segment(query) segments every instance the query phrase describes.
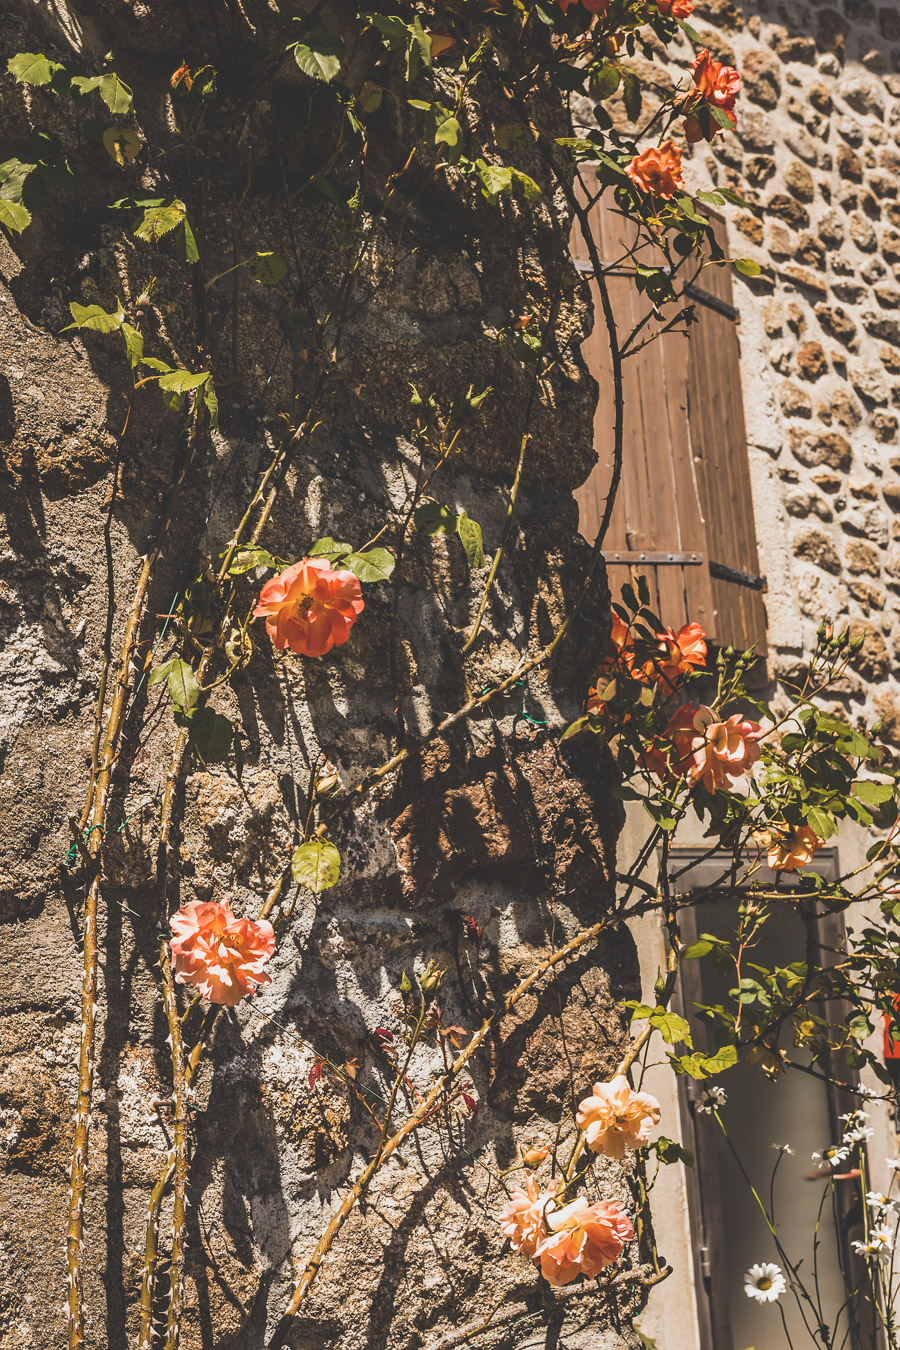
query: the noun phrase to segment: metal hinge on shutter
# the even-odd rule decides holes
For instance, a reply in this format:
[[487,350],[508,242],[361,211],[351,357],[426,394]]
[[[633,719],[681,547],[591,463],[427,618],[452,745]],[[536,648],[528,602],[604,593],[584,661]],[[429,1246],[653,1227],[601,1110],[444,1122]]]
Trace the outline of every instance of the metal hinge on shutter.
[[710,1252],[709,1247],[704,1245],[699,1248],[699,1262],[701,1275],[704,1281],[711,1281],[712,1275]]
[[640,566],[645,565],[661,566],[668,565],[686,566],[701,565],[704,560],[704,554],[696,552],[657,551],[642,550],[644,551],[618,551],[604,552],[603,556],[607,566],[614,565]]
[[709,565],[709,572],[712,577],[761,592],[768,592],[767,577],[742,571],[720,563],[710,560]]
[[688,284],[685,289],[685,293],[688,297],[736,322],[740,320],[740,311],[732,305],[707,291],[693,284]]

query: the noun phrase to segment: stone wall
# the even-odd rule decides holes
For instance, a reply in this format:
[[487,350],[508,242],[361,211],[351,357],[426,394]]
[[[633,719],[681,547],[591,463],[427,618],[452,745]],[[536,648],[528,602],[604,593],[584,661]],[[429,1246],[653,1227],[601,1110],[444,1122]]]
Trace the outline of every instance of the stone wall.
[[823,614],[868,634],[850,684],[853,713],[885,717],[885,739],[900,745],[897,597],[900,587],[900,452],[897,435],[900,400],[900,48],[900,8],[850,0],[842,4],[769,3],[740,5],[727,0],[697,0],[692,21],[716,57],[737,66],[744,82],[738,105],[738,132],[693,152],[687,172],[735,189],[758,210],[726,209],[733,255],[753,258],[764,270],[756,281],[735,276],[747,424],[761,565],[769,580],[767,604],[775,673],[789,673]]
[[[377,1144],[377,1132],[345,1082],[309,1083],[316,1053],[359,1064],[359,1081],[381,1095],[391,1080],[369,1036],[375,1028],[400,1029],[400,980],[433,959],[448,970],[443,998],[448,1023],[476,1026],[472,998],[495,1000],[565,936],[598,918],[612,895],[620,807],[608,797],[609,762],[592,747],[556,745],[559,730],[576,715],[608,629],[608,594],[597,586],[557,663],[392,776],[355,812],[332,821],[345,878],[321,898],[289,888],[269,989],[218,1022],[193,1112],[185,1350],[262,1346],[331,1212]],[[169,249],[137,240],[110,200],[152,190],[160,164],[143,156],[121,170],[80,135],[68,104],[0,79],[4,155],[20,153],[34,120],[58,134],[79,163],[79,188],[49,205],[0,260],[2,496],[2,777],[3,1066],[0,1078],[0,1342],[5,1350],[48,1350],[64,1342],[64,1237],[79,1017],[82,884],[67,821],[84,803],[108,593],[103,525],[130,380],[115,336],[62,334],[70,302],[130,305],[155,275],[147,348],[183,366],[193,362],[189,281]],[[471,575],[458,539],[412,536],[398,600],[399,691],[406,736],[413,739],[548,639],[577,595],[587,557],[571,492],[592,466],[592,385],[579,355],[590,312],[567,258],[568,216],[542,164],[522,160],[545,191],[539,208],[487,203],[475,187],[416,172],[377,230],[356,280],[345,339],[319,430],[290,468],[262,542],[291,559],[325,533],[360,543],[403,515],[416,474],[409,386],[444,378],[446,394],[494,389],[434,491],[483,525],[488,553],[497,548],[529,396],[530,373],[500,334],[521,311],[556,305],[561,359],[534,407],[532,442],[514,527],[483,637],[467,666],[459,655],[487,570]],[[208,292],[208,341],[222,409],[218,432],[205,438],[150,591],[140,653],[149,656],[177,592],[225,547],[282,429],[307,391],[317,355],[290,313],[336,304],[336,222],[325,198],[283,200],[320,149],[306,128],[314,92],[283,52],[293,6],[93,3],[2,6],[1,57],[28,50],[98,66],[109,49],[135,93],[144,138],[157,147],[170,143],[169,78],[182,59],[219,65],[222,126],[236,128],[235,162],[255,143],[249,198],[236,223],[242,251],[277,249],[290,261],[286,285],[266,292],[247,273]],[[548,1142],[587,1084],[613,1070],[628,1032],[621,1000],[636,993],[634,949],[625,934],[578,960],[523,1001],[471,1067],[477,1115],[457,1105],[446,1129],[428,1128],[391,1163],[341,1235],[292,1335],[293,1347],[411,1348],[536,1288],[531,1265],[502,1251],[494,1173],[513,1164],[518,1146]],[[158,1000],[156,854],[160,798],[174,735],[171,707],[135,673],[103,859],[101,1026],[86,1209],[87,1343],[93,1347],[134,1345],[148,1193],[165,1159],[173,1126],[166,1034]],[[171,903],[230,897],[237,912],[253,914],[283,869],[316,764],[331,763],[347,785],[391,754],[399,735],[390,673],[391,589],[373,585],[349,646],[321,661],[274,661],[271,644],[255,626],[253,659],[212,701],[239,725],[244,765],[189,762],[176,800]],[[117,648],[132,589],[186,432],[150,387],[130,418],[110,532]],[[637,1342],[616,1302],[577,1299],[566,1319],[566,1345],[612,1348]],[[213,172],[207,184],[206,277],[234,261],[230,187]],[[380,173],[407,157],[386,114],[364,188],[375,211]],[[485,942],[455,959],[452,918],[461,909],[479,921]],[[477,147],[489,133],[493,93],[486,79],[468,131]],[[423,1085],[442,1062],[435,1046],[414,1067]],[[627,1173],[610,1163],[607,1193],[627,1196]],[[236,370],[232,369],[231,295],[240,299]],[[155,659],[181,647],[169,626]]]

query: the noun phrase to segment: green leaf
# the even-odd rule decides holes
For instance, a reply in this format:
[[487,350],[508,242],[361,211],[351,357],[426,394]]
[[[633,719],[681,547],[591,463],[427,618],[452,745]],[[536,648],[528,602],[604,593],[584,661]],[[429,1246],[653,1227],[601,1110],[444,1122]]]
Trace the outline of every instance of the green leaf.
[[701,201],[708,205],[717,206],[723,205],[726,199],[717,192],[711,192],[697,191],[696,196],[697,200]]
[[640,81],[634,73],[626,70],[623,74],[623,96],[626,113],[631,123],[636,123],[640,116],[642,105],[642,93]]
[[159,384],[160,389],[175,393],[184,393],[197,388],[209,380],[210,376],[209,372],[193,373],[180,368],[160,377]]
[[210,428],[215,429],[218,425],[218,419],[219,409],[217,395],[211,378],[201,391],[201,398],[206,407],[209,418]]
[[578,718],[569,725],[560,739],[563,741],[574,738],[584,733],[590,727],[590,718],[586,715]]
[[[154,202],[149,204],[140,202],[131,204],[145,207],[145,214],[134,231],[135,236],[150,242],[156,242],[160,238],[178,227],[185,220],[187,208],[179,198],[168,201]],[[113,204],[117,207],[126,205],[126,202]]]
[[186,712],[195,707],[200,697],[200,690],[193,670],[188,663],[177,657],[173,657],[155,670],[148,680],[148,688],[167,680],[170,697],[177,707]]
[[166,373],[170,373],[174,370],[168,363],[157,358],[148,356],[143,356],[141,364],[155,371]]
[[[683,1148],[679,1143],[664,1136],[660,1136],[648,1147],[655,1152],[661,1162],[668,1165],[681,1162],[688,1166],[694,1167],[694,1154]],[[646,1340],[644,1344],[652,1344]]]
[[19,53],[8,60],[7,67],[8,72],[13,75],[18,82],[27,84],[39,86],[48,84],[57,73],[63,71],[64,67],[60,64],[49,60],[41,54]]
[[894,794],[894,785],[878,783],[870,780],[859,780],[853,786],[854,795],[868,805],[877,806],[891,799]]
[[351,553],[341,558],[341,565],[355,574],[360,581],[368,583],[388,581],[394,570],[395,560],[392,554],[385,549],[375,548],[362,553]]
[[64,327],[61,331],[68,331],[72,329],[86,329],[106,333],[117,331],[124,325],[124,310],[119,299],[116,312],[108,313],[98,305],[83,306],[75,302],[70,302],[69,307],[73,317],[73,323]]
[[255,261],[252,270],[253,279],[262,285],[271,286],[276,285],[287,274],[288,264],[281,254],[274,252],[257,252]]
[[712,1056],[706,1056],[698,1052],[688,1056],[670,1057],[672,1063],[677,1072],[686,1074],[697,1080],[716,1075],[735,1065],[738,1058],[735,1046],[724,1046]]
[[714,942],[701,939],[687,947],[682,948],[680,955],[680,959],[698,959],[705,956],[714,949]]
[[456,528],[470,565],[474,569],[479,569],[485,566],[485,557],[483,549],[483,539],[481,526],[476,522],[471,520],[463,510],[458,516]]
[[351,545],[340,542],[331,537],[323,537],[315,542],[308,550],[307,557],[314,557],[324,556],[332,560],[353,552]]
[[341,72],[341,52],[316,49],[307,44],[298,42],[294,49],[295,59],[301,71],[311,78],[327,83],[332,81]]
[[658,1007],[651,1014],[649,1018],[650,1024],[659,1031],[664,1041],[672,1046],[683,1041],[690,1048],[692,1043],[689,1023],[685,1019],[677,1014]]
[[593,70],[590,76],[590,93],[595,100],[602,101],[612,96],[619,87],[622,78],[620,70],[616,66],[607,64]]
[[528,175],[514,168],[512,172],[513,181],[522,189],[524,197],[528,201],[534,201],[540,198],[541,194],[541,190],[537,183]]
[[103,101],[114,115],[122,115],[130,111],[133,101],[133,93],[129,86],[125,85],[114,72],[109,74],[91,77],[77,76],[72,78],[71,83],[83,96],[98,90]]
[[430,535],[440,535],[457,532],[459,515],[448,506],[433,500],[429,500],[422,503],[414,512],[413,521],[416,530],[422,533]]
[[751,203],[737,193],[732,189],[724,187],[718,187],[716,191],[721,196],[730,203],[751,211],[755,209]]
[[460,142],[462,134],[462,129],[458,120],[452,116],[445,119],[438,127],[434,135],[435,145],[444,143],[455,148]]
[[835,834],[836,826],[833,817],[828,813],[817,807],[812,807],[807,811],[806,818],[808,826],[822,839],[826,840]]
[[745,275],[753,277],[760,275],[761,271],[760,265],[751,259],[742,258],[733,260],[733,265],[737,271]]
[[121,326],[126,348],[126,356],[133,371],[143,361],[144,340],[142,335],[136,328],[124,321]]
[[31,214],[21,202],[7,200],[0,197],[0,225],[13,232],[20,233],[31,223]]
[[291,861],[292,874],[295,881],[318,894],[336,884],[339,879],[341,859],[339,851],[330,841],[323,839],[312,839],[295,849]]
[[229,755],[233,741],[234,727],[230,720],[207,706],[202,706],[178,719],[187,726],[189,733],[189,744],[204,764],[224,761]]
[[275,558],[264,549],[257,547],[245,547],[237,550],[228,569],[228,574],[234,576],[244,574],[260,566],[276,569],[278,564]]
[[199,260],[200,254],[195,235],[189,219],[186,214],[179,227],[174,242],[174,250],[178,260],[188,265],[193,265]]

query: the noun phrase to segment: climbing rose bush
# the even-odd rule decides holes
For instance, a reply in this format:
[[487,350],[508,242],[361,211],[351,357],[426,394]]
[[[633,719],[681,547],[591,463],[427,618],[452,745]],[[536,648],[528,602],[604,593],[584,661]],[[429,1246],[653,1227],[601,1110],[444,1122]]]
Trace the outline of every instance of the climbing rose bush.
[[616,1201],[590,1203],[582,1195],[563,1208],[546,1212],[546,1224],[550,1231],[537,1248],[536,1255],[543,1277],[553,1286],[567,1285],[581,1275],[591,1279],[619,1258],[626,1244],[634,1238],[634,1226]]
[[623,1159],[627,1147],[635,1148],[648,1144],[653,1125],[659,1122],[661,1113],[658,1101],[650,1094],[633,1091],[624,1075],[618,1075],[607,1083],[594,1083],[593,1094],[581,1101],[576,1114],[576,1123],[583,1132],[587,1146],[593,1153],[601,1153],[617,1159]]
[[684,676],[696,668],[701,668],[705,665],[707,654],[706,634],[699,623],[693,622],[684,626],[676,632],[669,626],[656,635],[659,639],[659,656],[646,662],[643,669],[646,680],[660,679],[673,689],[683,681]]
[[245,995],[251,995],[272,980],[263,968],[275,949],[274,929],[268,921],[234,917],[228,902],[203,902],[193,901],[172,914],[169,921],[173,936],[170,942],[176,978],[180,983],[191,984],[211,1003],[235,1007]]
[[325,559],[305,558],[268,581],[262,589],[253,617],[266,617],[266,629],[276,648],[312,657],[320,657],[348,640],[351,627],[364,607],[360,582],[351,571],[333,569]]
[[672,141],[665,141],[658,147],[652,147],[635,156],[626,167],[625,171],[632,181],[641,191],[667,200],[685,188],[682,172],[681,151]]

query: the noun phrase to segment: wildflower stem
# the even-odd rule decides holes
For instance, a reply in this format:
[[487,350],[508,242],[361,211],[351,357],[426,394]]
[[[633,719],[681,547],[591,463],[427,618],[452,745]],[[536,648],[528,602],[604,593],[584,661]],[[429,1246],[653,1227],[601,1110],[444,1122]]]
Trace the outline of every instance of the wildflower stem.
[[[471,648],[477,637],[495,578],[500,564],[510,531],[523,470],[526,449],[531,437],[527,432],[522,436],[518,459],[513,482],[510,492],[507,511],[501,536],[497,546],[472,629],[461,649],[463,655]],[[535,380],[526,416],[526,424],[529,418],[537,380]]]
[[83,930],[83,970],[81,1012],[81,1032],[66,1244],[68,1275],[67,1308],[69,1350],[80,1350],[84,1345],[83,1288],[82,1259],[84,1210],[95,1053],[98,947],[97,927],[101,879],[100,856],[113,770],[127,710],[127,698],[134,654],[150,581],[175,508],[199,443],[200,421],[194,417],[183,462],[171,488],[154,543],[141,568],[123,634],[117,676],[100,757],[91,794],[90,823],[87,846],[95,864],[85,902]]

